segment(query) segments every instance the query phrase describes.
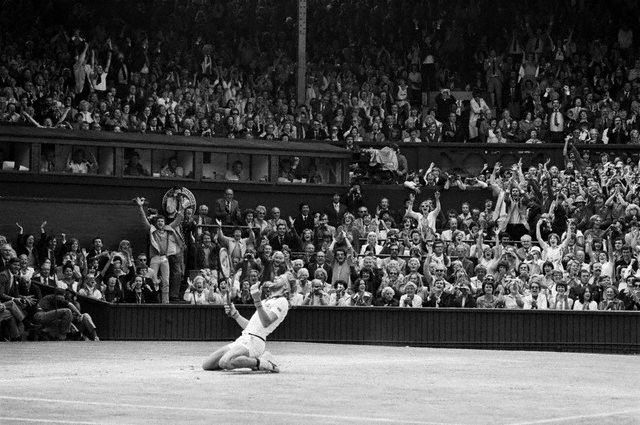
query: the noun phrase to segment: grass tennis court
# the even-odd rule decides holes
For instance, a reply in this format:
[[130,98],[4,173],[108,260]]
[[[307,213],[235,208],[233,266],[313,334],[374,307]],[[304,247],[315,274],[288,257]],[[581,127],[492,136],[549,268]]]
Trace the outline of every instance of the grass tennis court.
[[541,352],[462,350],[420,348],[291,343],[268,343],[268,347],[279,362],[282,374],[270,374],[243,372],[204,372],[200,367],[202,360],[222,342],[40,342],[1,344],[2,372],[0,379],[0,423],[79,423],[138,424],[142,423],[237,424],[255,423],[274,424],[385,424],[640,424],[640,357],[634,356]]

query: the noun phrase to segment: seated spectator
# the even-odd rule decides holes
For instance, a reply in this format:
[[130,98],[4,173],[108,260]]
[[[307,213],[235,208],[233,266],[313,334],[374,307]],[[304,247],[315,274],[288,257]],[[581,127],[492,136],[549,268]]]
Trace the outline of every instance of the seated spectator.
[[334,282],[333,287],[334,290],[330,293],[330,305],[342,307],[347,306],[351,306],[352,304],[353,291],[350,290],[346,282],[342,280],[338,280]]
[[75,149],[67,158],[65,171],[70,173],[77,174],[84,174],[93,173],[97,171],[98,165],[97,161],[95,157],[92,153],[89,153],[89,159],[85,159],[85,151],[82,149]]
[[[99,300],[104,300],[104,296],[98,287],[94,276],[92,274],[88,274],[84,280],[81,286],[78,290],[78,295],[80,295],[92,298]],[[113,277],[107,281],[107,286],[115,286],[115,282],[113,282]]]
[[204,286],[204,278],[201,276],[197,276],[193,282],[189,282],[189,285],[184,294],[184,300],[190,304],[195,305],[204,305],[209,304],[208,297],[209,299],[209,290],[206,290]]
[[540,292],[541,287],[538,281],[530,283],[530,293],[523,297],[523,303],[524,301],[523,309],[542,309],[540,310],[548,309],[549,307],[547,298],[545,294]]
[[243,164],[241,160],[237,160],[233,162],[230,170],[227,170],[225,174],[224,179],[228,181],[244,181],[248,179],[243,172]]
[[386,287],[382,289],[381,296],[374,301],[374,306],[387,307],[395,307],[399,306],[399,301],[395,297],[395,291],[390,287]]
[[56,281],[57,287],[64,290],[68,290],[73,292],[77,292],[78,288],[78,282],[75,278],[74,273],[74,265],[70,262],[66,262],[62,267],[62,278]]
[[477,308],[498,308],[502,304],[499,298],[494,295],[494,286],[490,281],[485,281],[483,285],[483,295],[479,296],[476,301]]
[[371,306],[373,301],[373,297],[372,293],[367,291],[368,284],[364,279],[360,278],[355,280],[354,285],[355,290],[351,298],[352,300],[351,302],[353,306]]
[[124,175],[129,176],[150,176],[150,172],[144,168],[140,161],[140,156],[136,151],[132,152],[127,161],[127,164],[123,171]]
[[[125,301],[124,289],[120,287],[117,280],[115,276],[112,276],[106,280],[106,287],[104,290],[104,301],[112,303],[117,303]],[[143,279],[141,276],[137,276],[127,289],[127,292],[131,291],[134,292],[137,284],[136,280],[139,281],[140,289],[142,289],[142,285]],[[129,301],[132,301],[138,304],[143,303],[142,299],[140,300],[137,299]],[[85,295],[81,294],[79,291],[79,295]],[[90,294],[85,296],[91,296]],[[87,275],[87,280],[89,277]],[[101,299],[96,297],[94,298]]]
[[617,289],[612,286],[608,286],[604,291],[604,297],[598,306],[598,310],[625,310],[624,302],[616,297],[619,295]]
[[311,291],[304,298],[303,305],[314,306],[326,306],[330,305],[330,298],[329,294],[325,291],[323,282],[319,279],[313,279],[311,282]]
[[417,288],[415,284],[409,281],[404,287],[404,294],[400,297],[399,304],[400,307],[406,307],[413,308],[422,307],[423,301],[420,295],[416,294]]
[[184,171],[183,167],[179,166],[176,156],[169,158],[166,164],[160,171],[160,177],[172,177],[174,178],[179,177],[185,177]]

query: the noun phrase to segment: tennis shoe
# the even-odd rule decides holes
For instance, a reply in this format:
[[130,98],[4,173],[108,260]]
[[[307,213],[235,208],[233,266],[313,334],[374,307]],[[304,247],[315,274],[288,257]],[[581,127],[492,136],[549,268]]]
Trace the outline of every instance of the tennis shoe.
[[266,350],[259,358],[260,362],[260,366],[259,370],[268,371],[274,373],[279,373],[279,367],[275,364],[274,359],[271,353]]

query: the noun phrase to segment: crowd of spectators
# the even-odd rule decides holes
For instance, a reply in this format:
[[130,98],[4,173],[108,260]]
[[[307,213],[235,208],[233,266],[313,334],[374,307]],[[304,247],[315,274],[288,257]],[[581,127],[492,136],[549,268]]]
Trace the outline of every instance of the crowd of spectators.
[[[79,295],[110,302],[147,303],[187,302],[193,304],[251,304],[250,286],[284,275],[289,279],[291,305],[436,307],[590,310],[638,310],[640,306],[640,195],[637,165],[604,154],[593,159],[575,152],[567,154],[565,167],[543,165],[523,169],[520,162],[504,170],[498,162],[487,174],[485,184],[492,194],[481,206],[463,202],[458,209],[442,210],[439,190],[446,190],[444,179],[434,179],[432,199],[410,190],[403,205],[393,205],[383,197],[371,211],[359,185],[352,185],[346,194],[336,193],[325,207],[313,212],[308,203],[300,202],[298,215],[285,217],[277,206],[241,206],[230,187],[210,210],[205,204],[195,208],[178,203],[177,209],[166,215],[151,209],[144,198],[135,198],[142,226],[148,231],[149,247],[133,247],[124,239],[110,252],[97,236],[90,247],[81,247],[77,239],[49,234],[43,222],[39,237],[25,233],[20,225],[13,245],[2,236],[0,286],[3,322],[14,325],[33,312],[34,323],[39,323],[37,313],[48,308],[38,293],[39,285],[54,287],[68,296],[67,304]],[[75,309],[64,318],[77,321],[81,335],[96,338],[90,319]]]
[[[377,306],[592,310],[636,310],[640,307],[639,164],[633,155],[604,154],[596,158],[580,150],[581,144],[639,144],[640,60],[636,60],[633,26],[623,18],[637,7],[628,2],[589,5],[580,1],[538,2],[525,13],[516,13],[517,3],[504,1],[480,2],[310,2],[309,73],[305,105],[295,102],[295,3],[257,1],[197,2],[51,2],[11,1],[0,19],[0,122],[73,129],[288,140],[298,139],[341,142],[356,153],[366,144],[385,148],[366,151],[372,163],[391,164],[389,181],[400,181],[409,191],[402,206],[381,198],[371,211],[357,182],[315,212],[303,201],[296,217],[283,217],[278,206],[240,205],[231,188],[212,206],[187,207],[162,215],[150,211],[144,198],[135,199],[150,245],[134,247],[125,239],[110,251],[98,236],[85,248],[75,239],[49,233],[44,222],[38,235],[26,234],[18,223],[16,240],[0,239],[0,323],[3,337],[17,339],[30,332],[50,338],[82,337],[98,339],[91,318],[79,310],[75,297],[84,296],[109,302],[152,303],[187,302],[193,304],[251,303],[250,286],[285,274],[289,280],[291,305]],[[564,165],[487,165],[476,177],[449,176],[434,165],[410,174],[399,150],[402,142],[564,143]],[[438,194],[452,187],[491,189],[492,196],[481,205],[463,204],[444,212]],[[96,166],[96,159],[71,156],[67,162],[70,172],[84,173]],[[178,177],[180,167],[168,161],[162,172]],[[456,88],[473,93],[470,99],[455,99]],[[55,288],[53,294],[42,296],[40,286]],[[433,100],[425,94],[440,90]]]
[[[308,22],[308,78],[304,105],[296,103],[296,3],[292,1],[154,1],[129,3],[115,0],[103,2],[59,2],[5,1],[0,40],[0,122],[88,130],[290,140],[297,139],[353,143],[519,142],[561,142],[567,136],[583,143],[638,143],[638,93],[640,62],[636,61],[632,16],[637,16],[637,5],[623,1],[587,3],[583,1],[543,1],[525,5],[503,0],[468,2],[371,1],[355,2],[318,0],[310,2]],[[472,92],[471,98],[457,100],[451,90]],[[441,90],[433,100],[427,97],[433,90]]]

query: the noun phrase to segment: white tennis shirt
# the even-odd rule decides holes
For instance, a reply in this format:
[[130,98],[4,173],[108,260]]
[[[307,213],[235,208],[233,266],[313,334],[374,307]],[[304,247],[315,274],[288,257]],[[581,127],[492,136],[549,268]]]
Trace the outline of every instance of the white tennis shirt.
[[262,304],[264,309],[273,313],[277,316],[277,319],[267,327],[264,327],[257,311],[253,314],[242,334],[252,334],[260,337],[266,340],[266,337],[274,331],[284,319],[288,313],[289,303],[285,297],[280,296],[278,297],[270,298],[263,300]]

